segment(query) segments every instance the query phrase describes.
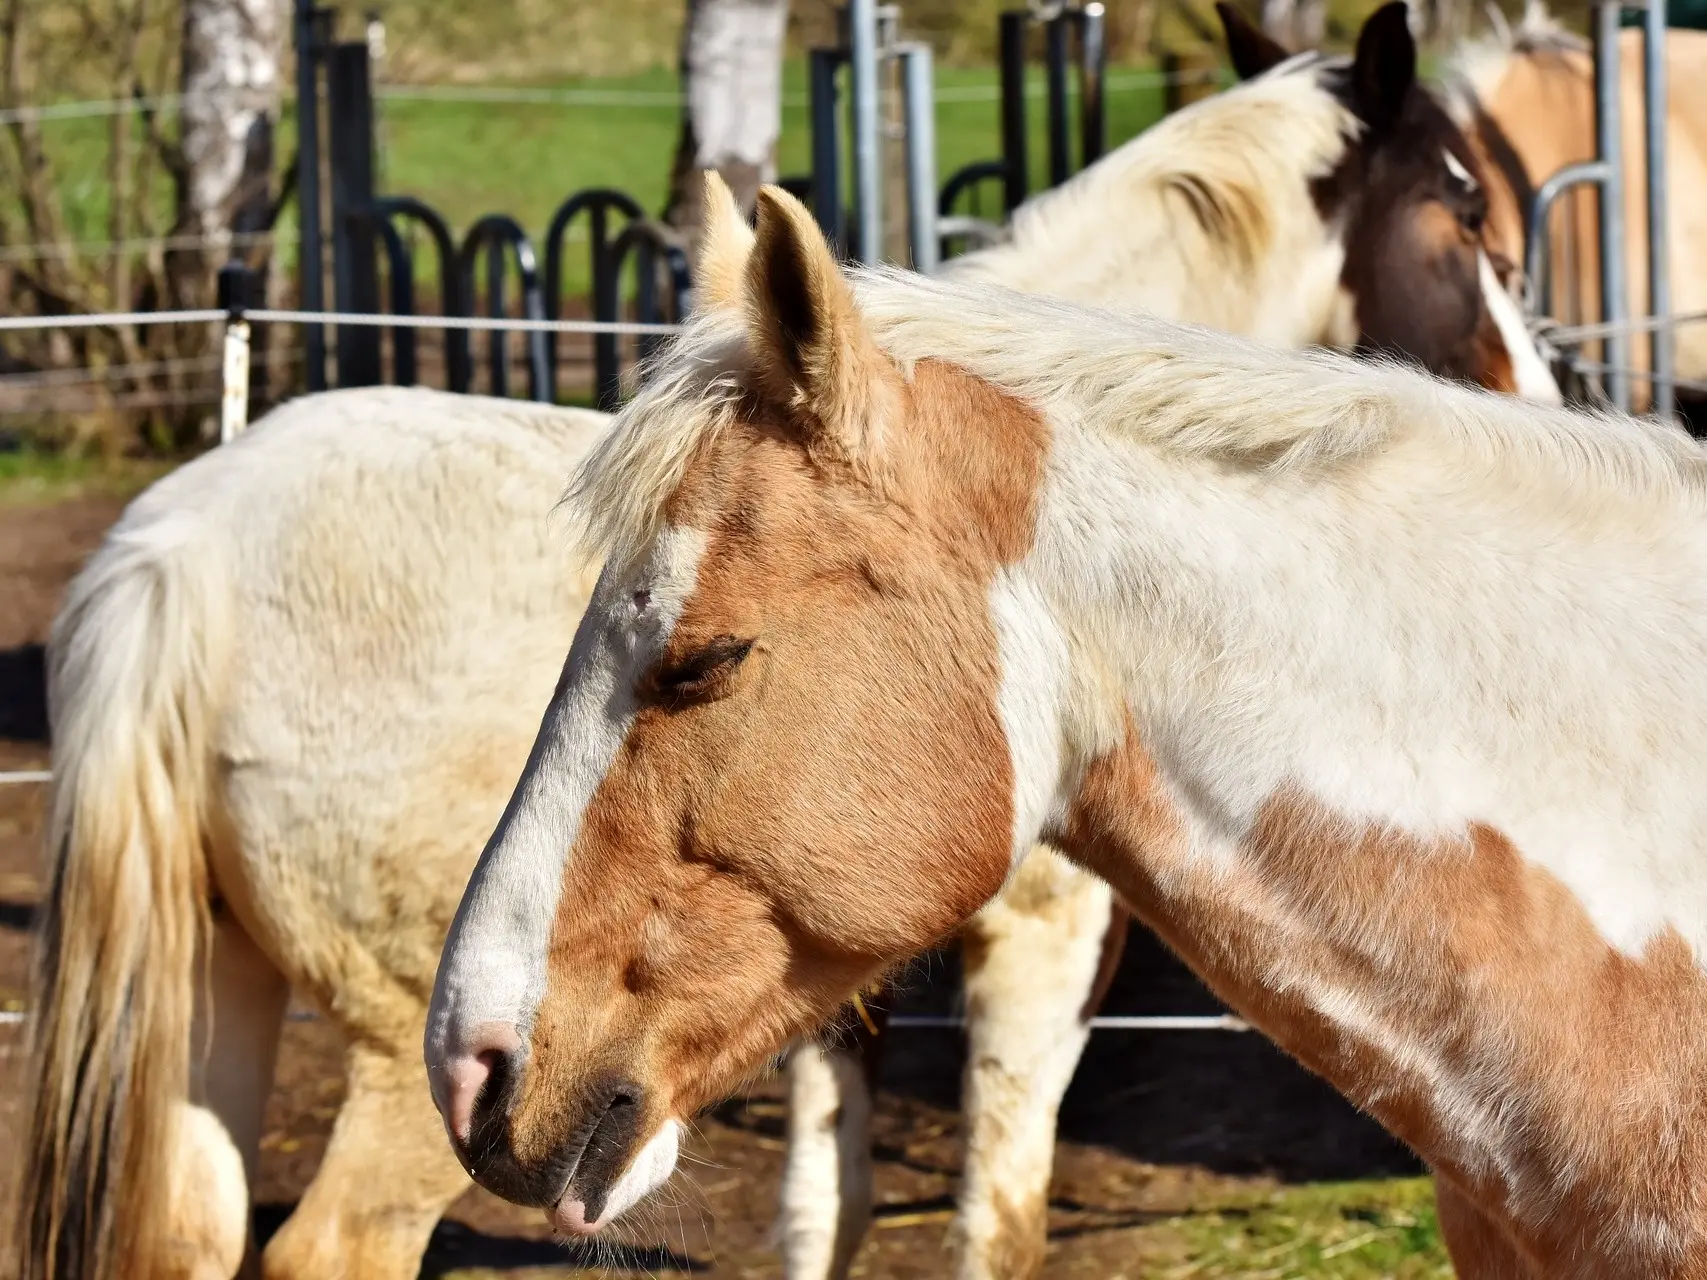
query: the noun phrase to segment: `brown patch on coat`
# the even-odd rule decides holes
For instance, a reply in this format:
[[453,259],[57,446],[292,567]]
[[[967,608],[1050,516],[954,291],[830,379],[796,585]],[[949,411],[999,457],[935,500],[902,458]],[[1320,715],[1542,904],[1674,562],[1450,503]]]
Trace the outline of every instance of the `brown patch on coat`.
[[[587,810],[567,865],[549,950],[549,986],[535,1014],[525,1074],[514,1093],[507,1129],[511,1154],[531,1185],[548,1187],[615,1095],[642,1112],[633,1141],[733,1090],[749,1071],[901,961],[949,936],[1001,887],[1011,860],[1012,776],[997,701],[1001,670],[987,596],[996,572],[1029,549],[1049,430],[1034,410],[955,367],[927,360],[895,381],[877,467],[812,445],[820,437],[798,415],[817,412],[811,395],[776,404],[776,379],[750,395],[736,424],[703,444],[667,507],[667,522],[708,534],[694,591],[659,662],[640,679],[643,707]],[[704,668],[696,654],[743,651],[685,699],[671,693],[669,672]],[[844,352],[835,378],[872,357]]]
[[1130,735],[1125,747],[1091,766],[1069,816],[1063,846],[1111,881],[1126,901],[1232,1006],[1421,1153],[1547,1276],[1697,1276],[1707,1267],[1707,981],[1676,932],[1658,934],[1636,958],[1612,949],[1562,882],[1524,859],[1501,833],[1478,825],[1458,839],[1432,842],[1342,818],[1301,794],[1277,794],[1226,859],[1192,851],[1183,819],[1143,745]]

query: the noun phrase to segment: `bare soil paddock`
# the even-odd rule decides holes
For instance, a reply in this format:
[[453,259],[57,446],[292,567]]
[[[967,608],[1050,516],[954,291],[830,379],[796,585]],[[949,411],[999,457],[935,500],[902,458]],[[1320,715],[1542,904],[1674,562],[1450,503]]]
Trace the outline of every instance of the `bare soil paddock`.
[[[1331,1202],[1320,1238],[1299,1255],[1286,1244],[1241,1256],[1261,1235],[1240,1236],[1271,1205],[1293,1213],[1298,1183],[1407,1176],[1420,1171],[1412,1157],[1323,1086],[1251,1034],[1108,1032],[1097,1034],[1066,1102],[1051,1208],[1047,1277],[1135,1280],[1140,1276],[1439,1275],[1444,1273],[1425,1211],[1358,1207],[1359,1191]],[[606,1275],[694,1273],[714,1277],[781,1277],[769,1239],[783,1144],[782,1093],[773,1081],[703,1118],[676,1200],[628,1231],[628,1243],[603,1258],[570,1254],[551,1241],[539,1217],[470,1189],[434,1237],[423,1277],[570,1277],[603,1263]],[[943,1246],[958,1170],[960,1038],[954,1031],[897,1030],[886,1047],[877,1130],[879,1218],[854,1274],[903,1280],[934,1280],[947,1274]],[[44,505],[0,505],[0,770],[47,765],[40,650],[63,586],[122,506],[116,499],[86,496]],[[326,1022],[297,1020],[288,1025],[266,1130],[256,1221],[263,1234],[281,1221],[312,1176],[341,1096],[339,1044]],[[44,788],[0,786],[0,1008],[17,1012],[25,1003],[27,926],[42,887],[38,845]],[[1136,931],[1106,1011],[1126,1013],[1214,1013],[1219,1006],[1149,935]],[[22,1028],[0,1025],[0,1185],[10,1180],[22,1133]],[[921,963],[899,1006],[910,1011],[948,1011],[956,996],[955,962],[951,952]],[[1390,1249],[1392,1261],[1349,1270],[1358,1249]],[[1335,1259],[1329,1271],[1287,1263],[1292,1256]]]

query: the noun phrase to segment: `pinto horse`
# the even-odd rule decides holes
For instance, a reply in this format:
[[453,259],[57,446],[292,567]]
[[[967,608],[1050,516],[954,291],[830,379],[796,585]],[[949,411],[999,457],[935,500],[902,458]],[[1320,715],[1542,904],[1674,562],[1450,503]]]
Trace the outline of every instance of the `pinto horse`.
[[[1336,317],[1316,328],[1361,351],[1405,357],[1436,371],[1552,403],[1560,397],[1505,284],[1514,277],[1489,210],[1506,187],[1482,140],[1460,130],[1416,76],[1416,52],[1402,3],[1379,10],[1367,21],[1352,59],[1292,54],[1223,3],[1219,9],[1236,73],[1255,87],[1159,124],[1056,192],[1035,199],[1015,213],[1007,244],[949,263],[943,274],[1084,300],[1138,302],[1157,314],[1302,346],[1311,315]],[[1126,920],[1103,883],[1042,847],[1009,886],[969,924],[962,937],[969,1049],[962,1095],[968,1126],[966,1167],[954,1230],[963,1280],[1031,1277],[1043,1266],[1056,1117],[1123,945]],[[793,1275],[843,1276],[868,1225],[871,1201],[868,1126],[878,1041],[853,1022],[846,1036],[790,1056],[790,1139],[782,1212],[783,1242]],[[1259,103],[1278,101],[1315,83],[1349,107],[1358,143],[1319,169],[1308,190],[1312,210],[1342,234],[1324,253],[1272,254],[1242,248],[1242,241],[1278,218],[1249,192],[1285,189],[1253,180],[1254,157],[1285,156],[1312,132],[1308,124],[1261,117]],[[1152,233],[1089,261],[1074,251],[1122,208],[1147,209]],[[1303,263],[1304,300],[1286,295],[1287,261]],[[1284,273],[1265,284],[1262,269],[1229,273],[1223,264],[1241,257]],[[1237,149],[1207,144],[1241,129],[1264,130]],[[1218,156],[1180,172],[1182,156]],[[1332,295],[1307,283],[1337,278]],[[1301,199],[1293,206],[1302,224],[1312,225]],[[1190,216],[1168,216],[1170,202]]]
[[[542,521],[562,479],[605,428],[603,416],[405,390],[367,390],[296,401],[139,497],[73,588],[51,644],[56,774],[32,1050],[32,1110],[19,1271],[25,1278],[107,1276],[121,1257],[135,1273],[229,1274],[247,1249],[246,1208],[285,992],[295,986],[346,1036],[348,1096],[318,1175],[264,1255],[269,1277],[412,1277],[436,1218],[467,1185],[419,1079],[418,1051],[433,967],[474,855],[500,815],[591,588],[594,567],[564,560]],[[1105,292],[1280,341],[1407,347],[1345,263],[1345,243],[1452,195],[1460,279],[1477,279],[1476,202],[1454,197],[1450,124],[1416,102],[1409,36],[1391,15],[1370,20],[1356,60],[1299,60],[1169,120],[1029,209],[1006,246],[963,260],[954,272],[1000,279],[1048,253],[1058,265],[1106,252]],[[1103,884],[1042,850],[979,921],[972,1034],[989,1072],[974,1077],[964,1217],[968,1274],[1013,1274],[1042,1249],[1041,1216],[1004,1230],[1003,1195],[1042,1210],[1057,1105],[1086,1034],[1079,1001],[1027,999],[1042,990],[1093,987],[1110,908]],[[818,1280],[843,1261],[864,1228],[866,1140],[842,1059],[806,1051],[792,1059],[794,1112],[784,1215],[791,1277]],[[1394,253],[1377,284],[1456,302],[1443,343],[1411,353],[1438,370],[1509,388],[1534,350],[1506,346],[1478,290],[1437,290],[1440,257]],[[1413,190],[1374,177],[1390,168],[1408,174]],[[94,1055],[113,1069],[92,1078],[82,1067]],[[1153,282],[1186,282],[1169,299]],[[1332,201],[1311,189],[1332,175]],[[1003,1073],[1025,1085],[998,1094]]]
[[1461,1276],[1563,1278],[1707,1275],[1707,809],[1695,798],[1707,727],[1707,453],[1675,427],[1530,405],[1331,355],[1287,354],[1207,331],[1000,289],[875,270],[843,275],[804,206],[767,187],[754,239],[728,203],[705,236],[724,283],[580,469],[571,494],[589,552],[605,564],[520,781],[476,868],[448,936],[429,1009],[425,1064],[457,1153],[479,1183],[579,1236],[598,1232],[671,1176],[683,1124],[885,972],[964,926],[1045,840],[1108,882],[1229,1004],[1418,1150],[1434,1168],[1442,1227]]

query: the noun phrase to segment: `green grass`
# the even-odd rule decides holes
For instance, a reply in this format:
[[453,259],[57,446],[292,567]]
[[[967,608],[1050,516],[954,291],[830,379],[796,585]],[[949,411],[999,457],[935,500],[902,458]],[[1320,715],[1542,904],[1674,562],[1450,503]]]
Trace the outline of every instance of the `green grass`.
[[27,447],[0,453],[0,506],[33,506],[90,496],[129,498],[172,468],[171,462],[125,458],[104,458],[94,455]]
[[[487,212],[508,212],[534,237],[539,252],[552,213],[568,195],[590,186],[610,186],[629,193],[650,213],[662,211],[679,126],[678,109],[673,106],[401,100],[378,103],[378,186],[383,193],[416,195],[441,212],[458,235]],[[993,68],[937,68],[938,185],[964,164],[999,156],[997,81]],[[44,125],[74,239],[93,242],[105,238],[108,208],[106,180],[107,124],[101,121],[61,121]],[[1116,147],[1163,114],[1162,89],[1145,67],[1111,71],[1108,98],[1108,145]],[[804,61],[787,64],[779,167],[784,175],[804,174],[809,168],[810,133]],[[678,88],[675,71],[655,70],[620,77],[564,80],[542,86],[554,90],[601,90],[669,96]],[[1046,185],[1047,169],[1042,72],[1035,67],[1030,87],[1031,179],[1034,190]],[[564,289],[571,295],[587,288],[586,257],[571,249]],[[284,266],[294,266],[295,214],[288,208],[280,230]],[[437,272],[430,246],[423,238],[416,246],[416,275],[425,283]],[[279,165],[287,164],[295,149],[294,119],[287,116],[278,134]],[[996,217],[1000,198],[992,183],[974,211]],[[160,223],[168,223],[169,193],[161,182],[155,199]]]
[[1322,1280],[1448,1280],[1454,1274],[1438,1230],[1429,1178],[1290,1186],[1247,1201],[1234,1200],[1211,1213],[1176,1219],[1161,1225],[1177,1233],[1180,1262],[1148,1273],[1157,1280],[1217,1280],[1222,1277],[1240,1277],[1244,1280],[1290,1280],[1293,1276]]
[[[567,194],[587,186],[617,186],[651,210],[661,209],[679,121],[675,107],[477,104],[454,102],[391,101],[381,104],[381,183],[387,191],[417,195],[443,211],[455,226],[465,227],[480,214],[502,209],[541,233],[552,210]],[[996,101],[948,101],[937,105],[939,181],[966,163],[1000,154]],[[788,65],[779,164],[783,174],[805,173],[809,166],[810,135],[803,64]],[[1111,145],[1134,135],[1162,114],[1160,86],[1124,87],[1136,77],[1129,71],[1115,74],[1118,91],[1109,94]],[[565,83],[555,89],[599,88],[668,94],[677,87],[674,73],[654,72],[615,80]],[[996,88],[993,69],[939,68],[936,83],[945,96]],[[1039,186],[1044,176],[1043,103],[1033,98],[1033,178]]]
[[[1437,1229],[1430,1180],[1418,1178],[1304,1185],[1248,1194],[1225,1201],[1216,1210],[1163,1219],[1119,1234],[1123,1248],[1098,1250],[1102,1280],[1449,1280],[1454,1274]],[[544,1280],[590,1280],[601,1273],[563,1267],[513,1273],[477,1267],[451,1269],[444,1280],[492,1280],[520,1274]],[[721,1259],[730,1274],[774,1273],[775,1256],[763,1250]],[[1050,1273],[1076,1276],[1090,1274],[1083,1259],[1062,1259]]]

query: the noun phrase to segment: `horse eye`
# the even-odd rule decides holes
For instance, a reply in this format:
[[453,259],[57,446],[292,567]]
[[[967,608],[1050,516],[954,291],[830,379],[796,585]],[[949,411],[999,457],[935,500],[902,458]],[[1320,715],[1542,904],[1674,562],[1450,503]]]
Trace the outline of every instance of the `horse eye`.
[[711,692],[739,667],[752,649],[753,640],[741,640],[731,636],[719,636],[679,661],[661,670],[651,682],[658,696],[665,701],[677,703],[702,697]]

